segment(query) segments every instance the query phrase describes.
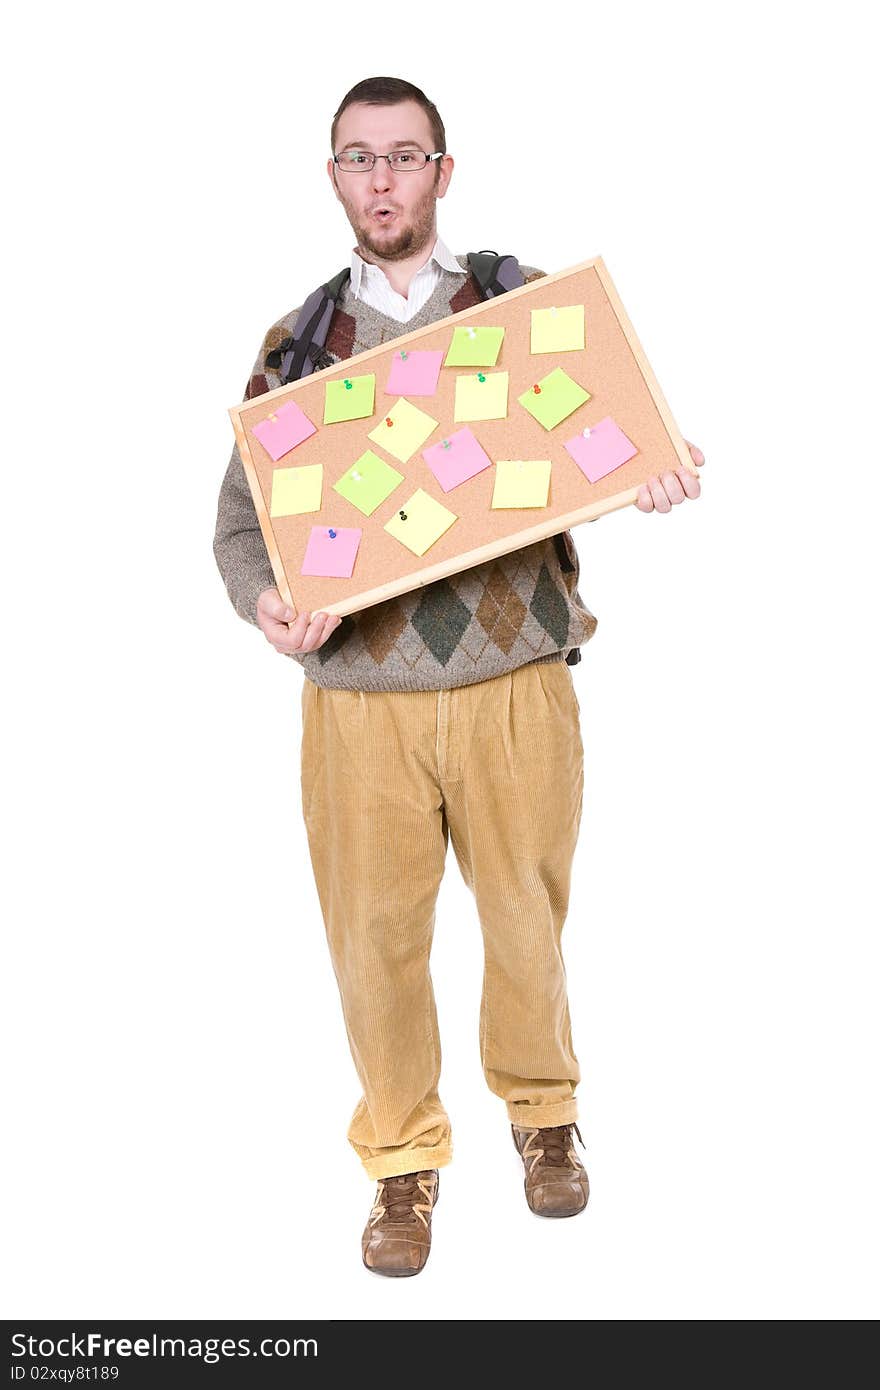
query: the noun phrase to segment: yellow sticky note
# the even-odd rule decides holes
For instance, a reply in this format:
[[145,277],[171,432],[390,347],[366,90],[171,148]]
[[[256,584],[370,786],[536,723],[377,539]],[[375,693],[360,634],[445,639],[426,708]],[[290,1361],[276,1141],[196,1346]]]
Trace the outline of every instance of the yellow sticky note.
[[321,507],[323,465],[317,464],[294,467],[277,468],[273,471],[270,507],[270,516],[275,517],[318,511]]
[[499,460],[496,465],[495,481],[491,508],[520,507],[546,507],[548,500],[551,470],[551,460]]
[[508,371],[456,376],[454,422],[476,421],[506,418],[508,411]]
[[439,423],[402,396],[382,417],[376,428],[368,434],[368,438],[398,459],[401,463],[405,463],[423,444]]
[[550,352],[583,349],[585,345],[584,305],[531,310],[531,338],[530,349],[532,353]]
[[457,519],[456,515],[419,487],[385,525],[384,529],[406,546],[416,555],[422,556]]

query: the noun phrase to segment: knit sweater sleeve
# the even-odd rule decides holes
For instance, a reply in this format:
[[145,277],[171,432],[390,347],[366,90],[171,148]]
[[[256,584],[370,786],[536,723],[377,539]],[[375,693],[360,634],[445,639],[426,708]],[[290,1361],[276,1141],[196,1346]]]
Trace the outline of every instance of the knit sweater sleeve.
[[[230,599],[239,616],[256,626],[256,605],[260,593],[277,585],[237,444],[233,447],[219,493],[213,545],[214,557]],[[298,314],[297,308],[270,328],[266,333],[248,379],[243,399],[248,400],[280,385],[280,377],[266,367],[266,354],[276,346]]]

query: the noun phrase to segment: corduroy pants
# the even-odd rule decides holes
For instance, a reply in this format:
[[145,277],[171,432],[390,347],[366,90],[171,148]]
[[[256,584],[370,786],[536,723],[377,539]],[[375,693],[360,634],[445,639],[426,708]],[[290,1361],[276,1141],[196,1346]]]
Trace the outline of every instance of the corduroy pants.
[[324,688],[305,678],[302,693],[301,799],[312,864],[354,1066],[363,1089],[346,1136],[372,1179],[446,1165],[452,1158],[451,1123],[438,1093],[441,1049],[429,964],[438,894],[450,837],[463,878],[474,895],[484,941],[484,969],[479,1026],[481,1063],[490,1090],[505,1101],[509,1119],[520,1125],[559,1125],[578,1119],[575,1091],[581,1072],[573,1049],[561,936],[568,907],[572,862],[581,820],[584,771],[579,709],[570,667],[561,661],[525,665],[495,678],[448,690],[379,692]]

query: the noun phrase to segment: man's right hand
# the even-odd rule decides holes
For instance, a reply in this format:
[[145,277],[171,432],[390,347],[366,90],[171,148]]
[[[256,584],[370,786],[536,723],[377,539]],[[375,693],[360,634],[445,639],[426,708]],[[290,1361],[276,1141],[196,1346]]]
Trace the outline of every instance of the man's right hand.
[[339,616],[317,612],[311,619],[307,612],[301,612],[291,626],[289,620],[293,618],[293,614],[281,597],[277,588],[273,587],[260,592],[256,612],[257,624],[275,650],[283,654],[295,654],[311,652],[320,647],[342,622]]

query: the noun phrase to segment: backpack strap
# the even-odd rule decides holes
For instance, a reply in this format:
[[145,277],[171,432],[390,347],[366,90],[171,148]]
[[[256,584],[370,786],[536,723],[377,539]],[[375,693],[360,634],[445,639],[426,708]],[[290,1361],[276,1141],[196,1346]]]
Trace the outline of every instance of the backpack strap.
[[479,252],[469,252],[467,257],[471,271],[479,286],[484,299],[490,298],[523,285],[524,279],[516,257],[512,255],[500,255],[493,251],[486,250]]
[[266,355],[266,366],[278,370],[282,385],[306,377],[319,367],[333,315],[342,289],[350,277],[350,267],[346,267],[330,280],[313,291],[302,305],[291,335],[282,341],[277,348]]

